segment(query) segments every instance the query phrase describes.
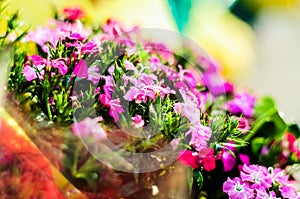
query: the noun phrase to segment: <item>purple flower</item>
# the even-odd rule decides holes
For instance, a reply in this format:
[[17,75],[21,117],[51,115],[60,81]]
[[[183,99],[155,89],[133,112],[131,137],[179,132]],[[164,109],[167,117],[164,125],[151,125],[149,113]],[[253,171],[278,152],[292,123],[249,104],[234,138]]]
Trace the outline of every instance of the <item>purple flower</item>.
[[81,60],[75,65],[74,69],[74,73],[77,77],[82,78],[86,78],[88,75],[88,67],[85,61],[83,60]]
[[206,126],[204,126],[199,122],[191,126],[189,130],[185,133],[185,137],[186,136],[190,135],[191,137],[189,144],[193,146],[196,150],[196,151],[200,151],[203,148],[207,146],[207,143],[211,136],[212,132],[210,128]]
[[143,126],[144,126],[144,119],[143,121],[142,116],[137,114],[137,116],[136,114],[133,118],[132,116],[133,123],[135,128],[139,128]]
[[88,117],[83,120],[82,121],[73,123],[72,127],[71,128],[74,135],[79,136],[87,136],[92,135],[97,139],[102,139],[106,137],[106,133],[102,128],[99,123],[99,121],[101,121],[104,119],[101,117],[97,117],[92,119]]
[[254,193],[247,183],[243,182],[242,181],[240,178],[236,177],[232,179],[228,178],[223,184],[223,191],[228,194],[230,199],[250,199],[254,198]]
[[242,114],[247,117],[252,117],[253,113],[254,113],[255,97],[247,93],[240,93],[235,95],[233,100],[232,100],[227,103],[228,110],[235,115]]
[[271,176],[266,167],[265,167],[258,165],[252,165],[246,166],[248,165],[243,165],[242,169],[240,173],[241,179],[244,181],[251,182],[253,183],[252,187],[254,188],[263,189],[267,189],[271,187],[272,187],[272,180]]
[[233,85],[226,81],[223,77],[221,73],[220,67],[210,59],[204,57],[200,57],[200,63],[201,63],[206,67],[206,71],[203,74],[202,80],[204,85],[207,86],[212,95],[217,96],[227,93],[229,93],[233,92]]
[[120,100],[118,99],[114,99],[110,101],[110,109],[109,114],[112,118],[113,116],[114,122],[117,122],[119,119],[119,114],[124,112],[124,110],[121,105],[120,102]]

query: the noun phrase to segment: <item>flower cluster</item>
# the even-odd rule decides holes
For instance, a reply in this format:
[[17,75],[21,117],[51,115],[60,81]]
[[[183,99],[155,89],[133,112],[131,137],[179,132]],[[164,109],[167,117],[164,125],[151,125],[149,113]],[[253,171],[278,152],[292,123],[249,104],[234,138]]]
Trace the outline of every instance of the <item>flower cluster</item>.
[[293,183],[288,180],[289,176],[286,175],[284,171],[278,168],[275,169],[271,168],[267,168],[263,166],[257,165],[244,165],[241,169],[240,173],[240,177],[236,177],[232,179],[228,178],[223,185],[223,191],[228,194],[231,199],[237,199],[241,198],[254,199],[252,198],[261,199],[270,198],[274,199],[281,198],[300,198],[300,194],[296,190]]
[[[287,125],[280,116],[273,101],[268,98],[259,99],[250,92],[238,89],[222,75],[221,68],[216,61],[202,55],[197,55],[189,47],[184,47],[182,54],[189,54],[192,61],[180,57],[179,50],[173,53],[167,44],[153,41],[149,39],[140,39],[138,27],[127,28],[111,18],[97,29],[86,26],[81,20],[87,15],[76,7],[63,10],[63,18],[51,21],[47,26],[40,27],[24,36],[19,45],[27,49],[15,55],[9,78],[9,89],[22,107],[26,110],[35,113],[34,120],[45,121],[50,124],[67,126],[74,135],[95,143],[108,139],[119,147],[129,152],[140,153],[158,150],[169,144],[180,162],[191,169],[194,173],[189,180],[190,188],[196,187],[197,196],[207,196],[218,199],[220,193],[210,188],[222,189],[222,180],[227,180],[223,186],[223,191],[232,198],[300,198],[283,170],[263,167],[268,166],[284,167],[300,161],[297,135],[300,135],[299,126]],[[76,152],[66,150],[65,174],[72,183],[85,182],[89,187],[84,190],[95,190],[103,175],[99,165],[92,156],[78,157],[79,151],[84,147],[73,147],[73,141],[66,141],[69,148],[75,148]],[[153,158],[153,161],[158,161],[163,169],[169,168],[161,163],[163,158]],[[226,178],[233,175],[240,169],[241,177]],[[213,182],[215,186],[210,186],[211,180],[220,177],[220,183]],[[0,157],[0,164],[7,158]],[[287,129],[292,133],[283,134]],[[130,158],[126,163],[131,164]],[[255,163],[262,165],[249,165]]]

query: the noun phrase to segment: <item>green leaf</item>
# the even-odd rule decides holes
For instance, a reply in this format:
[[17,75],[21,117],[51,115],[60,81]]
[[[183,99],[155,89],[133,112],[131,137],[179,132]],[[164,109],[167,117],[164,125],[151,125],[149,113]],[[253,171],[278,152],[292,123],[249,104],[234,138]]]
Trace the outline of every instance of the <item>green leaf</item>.
[[246,136],[245,140],[247,141],[253,137],[253,136],[268,137],[276,139],[280,139],[284,131],[286,130],[287,126],[285,122],[280,116],[278,112],[277,108],[272,98],[268,97],[264,97],[264,98],[259,99],[256,103],[254,111],[255,111],[254,116],[256,119],[252,127],[252,131]]
[[258,138],[254,138],[251,143],[251,147],[253,154],[258,155],[260,152],[262,147],[263,147],[265,140],[263,137],[256,137]]
[[196,182],[198,186],[199,190],[201,190],[203,183],[204,180],[202,174],[199,170],[195,170],[197,171],[194,171],[194,176],[196,180]]

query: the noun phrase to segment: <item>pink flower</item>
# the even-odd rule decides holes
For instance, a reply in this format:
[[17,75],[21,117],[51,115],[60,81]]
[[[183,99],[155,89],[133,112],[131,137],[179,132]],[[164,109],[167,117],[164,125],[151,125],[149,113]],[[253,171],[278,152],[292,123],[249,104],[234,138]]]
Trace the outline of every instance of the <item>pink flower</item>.
[[240,93],[235,95],[233,100],[232,100],[227,103],[228,110],[235,115],[242,114],[247,117],[252,117],[253,113],[254,113],[255,97],[247,93]]
[[241,117],[239,121],[238,130],[240,130],[243,134],[247,133],[250,129],[251,128],[250,126],[247,118]]
[[29,31],[27,35],[24,39],[25,42],[30,41],[32,41],[36,43],[40,46],[41,46],[43,51],[47,53],[49,53],[49,47],[45,44],[47,43],[51,44],[52,47],[56,46],[57,43],[60,37],[57,31],[53,29],[46,27],[39,27],[34,31]]
[[97,50],[97,44],[91,41],[88,42],[82,46],[80,50],[82,52],[80,53],[89,54],[96,52]]
[[283,197],[284,198],[294,199],[299,198],[299,192],[298,194],[294,186],[290,185],[284,185],[280,187],[279,186],[279,190],[281,194]]
[[25,65],[24,69],[22,71],[23,75],[24,74],[26,81],[31,81],[37,78],[36,70],[30,66],[29,65]]
[[84,18],[85,17],[85,13],[78,7],[73,7],[71,8],[65,8],[63,11],[64,14],[67,19],[75,21],[75,20]]
[[188,166],[192,166],[190,167],[197,169],[195,168],[199,168],[198,158],[198,154],[193,152],[194,151],[187,150],[183,150],[185,151],[181,151],[178,158],[179,162],[181,162],[183,165]]
[[185,133],[185,137],[186,136],[190,135],[191,137],[189,144],[193,146],[197,152],[198,151],[199,151],[207,146],[207,143],[211,136],[212,132],[210,128],[206,126],[204,126],[198,122],[190,127],[190,129]]
[[267,191],[261,191],[263,190],[256,189],[256,199],[281,199],[277,197],[276,198],[276,193],[273,191],[269,191],[269,193],[265,192]]
[[233,180],[229,178],[223,183],[223,191],[228,194],[230,199],[250,199],[254,198],[254,193],[247,183],[243,182],[240,178],[236,177],[237,178],[233,178]]
[[120,102],[120,100],[118,99],[114,99],[109,102],[110,106],[110,109],[109,114],[112,118],[113,116],[114,122],[117,122],[119,119],[119,114],[124,112],[124,110],[121,105]]
[[62,59],[55,59],[57,60],[52,60],[51,64],[52,64],[53,67],[58,69],[58,70],[61,75],[65,75],[68,71],[68,67],[66,65],[64,60]]
[[73,123],[72,127],[71,128],[74,135],[79,136],[87,136],[91,135],[95,137],[94,138],[98,139],[102,139],[106,137],[106,133],[102,128],[98,122],[103,120],[102,117],[97,117],[92,119],[88,117],[83,120],[82,121]]
[[173,54],[164,44],[160,43],[151,42],[147,42],[144,46],[144,50],[152,54],[154,54],[158,53],[165,61],[172,57]]
[[271,176],[266,167],[265,167],[258,165],[252,165],[246,166],[248,165],[243,165],[242,169],[240,173],[241,178],[243,181],[247,181],[253,183],[252,187],[254,188],[265,189],[272,187],[272,181]]
[[83,60],[81,60],[75,65],[74,69],[74,73],[77,77],[82,78],[86,78],[88,75],[88,67],[85,61]]
[[135,128],[139,128],[143,126],[144,126],[144,121],[141,116],[142,115],[137,115],[139,114],[135,115],[136,116],[132,117],[133,123],[135,127]]
[[99,81],[101,76],[99,67],[95,65],[91,66],[88,70],[88,78],[86,78],[92,82],[94,83],[92,84],[97,84]]
[[148,101],[146,100],[151,100],[155,99],[157,94],[159,93],[161,96],[161,97],[165,97],[164,96],[174,92],[175,91],[168,89],[170,88],[164,88],[158,85],[146,85],[139,89],[135,87],[132,86],[126,93],[124,96],[124,99],[128,101],[133,101],[134,99],[136,103],[140,103],[142,102],[146,103]]
[[137,69],[136,68],[133,64],[133,63],[127,60],[124,61],[124,66],[126,70],[131,70],[135,72],[136,73],[137,73]]
[[176,114],[180,114],[185,117],[193,124],[200,122],[200,96],[198,96],[194,93],[191,91],[186,91],[179,89],[180,93],[183,99],[183,102],[175,103],[174,106],[174,110]]

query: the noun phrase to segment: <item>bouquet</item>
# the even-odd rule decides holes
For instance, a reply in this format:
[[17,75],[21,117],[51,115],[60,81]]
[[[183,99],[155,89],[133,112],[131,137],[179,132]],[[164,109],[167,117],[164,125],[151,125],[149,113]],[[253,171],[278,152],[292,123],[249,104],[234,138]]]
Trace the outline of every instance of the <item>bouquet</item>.
[[[76,7],[65,9],[46,25],[33,30],[25,30],[20,27],[18,14],[6,18],[7,28],[5,35],[0,38],[1,48],[11,50],[6,96],[7,101],[2,115],[4,132],[13,131],[6,123],[11,115],[22,128],[24,140],[37,152],[39,158],[33,159],[30,155],[31,150],[23,148],[27,155],[21,154],[22,150],[16,148],[20,141],[5,134],[1,136],[0,176],[1,196],[23,198],[210,198],[300,198],[293,175],[300,157],[299,139],[300,132],[298,124],[286,124],[279,114],[272,99],[268,97],[260,98],[248,90],[240,90],[223,76],[220,66],[192,41],[176,33],[168,31],[126,27],[111,18],[100,26],[89,24],[83,11]],[[15,139],[13,145],[8,144],[10,139]],[[34,164],[38,166],[38,171],[32,169]],[[39,166],[41,162],[48,167]]]

